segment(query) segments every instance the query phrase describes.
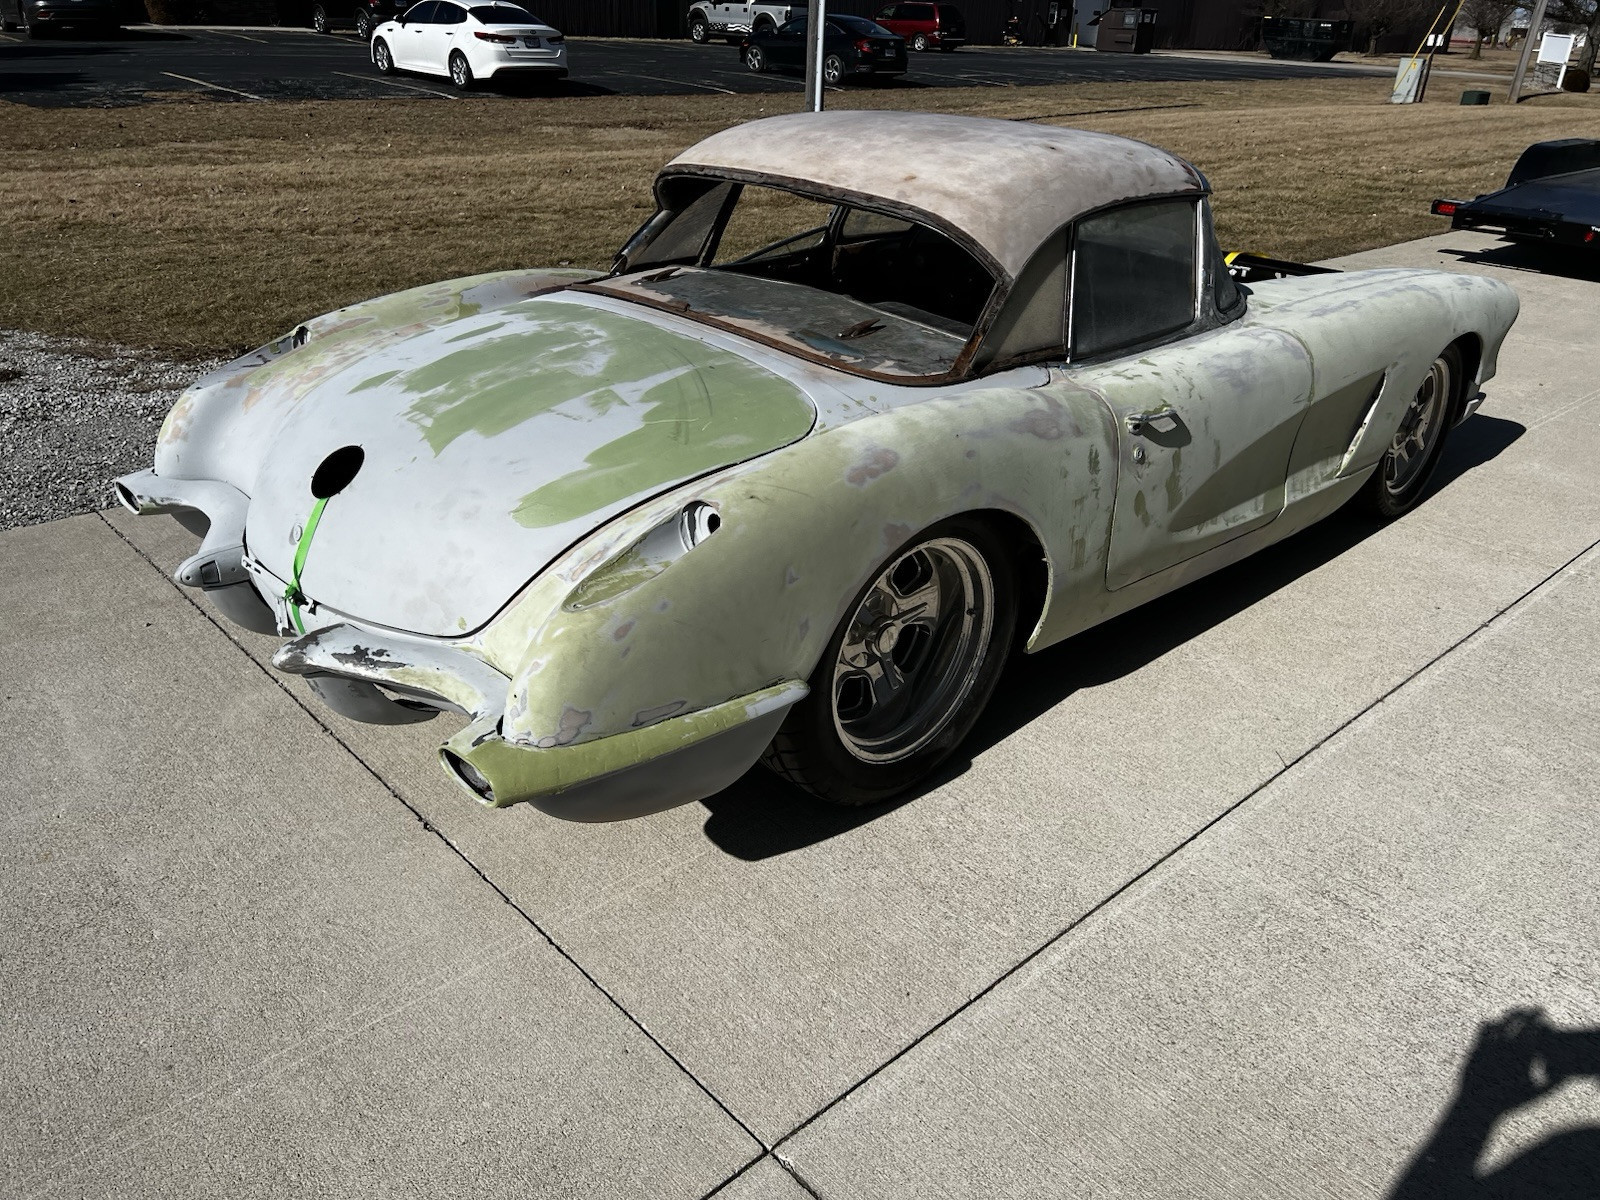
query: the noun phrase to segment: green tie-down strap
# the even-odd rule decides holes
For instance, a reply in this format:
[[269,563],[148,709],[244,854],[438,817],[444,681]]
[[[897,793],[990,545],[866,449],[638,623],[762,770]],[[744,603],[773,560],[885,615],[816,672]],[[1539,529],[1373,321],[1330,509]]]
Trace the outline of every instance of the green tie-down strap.
[[300,587],[300,578],[312,540],[327,502],[327,498],[319,498],[313,507],[300,536],[294,557],[291,580],[284,593],[295,629],[300,635],[305,633],[300,610],[305,598]]

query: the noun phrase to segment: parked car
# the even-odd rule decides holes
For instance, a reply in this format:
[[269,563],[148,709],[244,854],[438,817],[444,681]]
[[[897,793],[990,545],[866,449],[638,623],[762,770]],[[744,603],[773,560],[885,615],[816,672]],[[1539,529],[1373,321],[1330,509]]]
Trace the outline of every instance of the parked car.
[[715,37],[722,37],[732,44],[739,44],[747,34],[772,30],[790,20],[796,9],[804,10],[804,3],[773,3],[748,0],[696,0],[688,10],[688,31],[692,41],[703,44]]
[[31,39],[68,31],[106,35],[114,32],[123,24],[119,0],[0,0],[0,29],[10,32],[21,28]]
[[172,513],[204,539],[175,575],[240,624],[287,638],[272,660],[347,717],[394,724],[456,710],[470,719],[441,749],[444,770],[477,799],[591,821],[635,815],[718,792],[758,761],[831,802],[880,801],[924,782],[972,729],[1014,647],[1038,652],[1296,533],[1350,502],[1394,519],[1423,499],[1452,427],[1475,411],[1519,306],[1511,288],[1483,277],[1418,269],[1294,275],[1238,286],[1213,236],[1209,184],[1192,165],[1154,146],[1104,134],[1005,120],[861,110],[785,115],[733,126],[682,152],[656,178],[657,210],[622,247],[610,273],[520,269],[428,286],[335,311],[204,377],[179,397],[159,436],[153,468],[117,480],[117,496],[135,513]]
[[1600,139],[1568,138],[1532,144],[1523,151],[1501,189],[1469,200],[1436,198],[1431,207],[1432,214],[1451,217],[1451,228],[1498,232],[1507,239],[1539,244],[1579,247],[1600,253]]
[[468,89],[477,82],[512,74],[538,75],[553,80],[567,77],[567,52],[564,35],[519,6],[498,0],[483,4],[457,3],[453,0],[424,0],[408,9],[399,19],[379,26],[371,41],[371,59],[381,74],[399,70],[446,76],[460,89]]
[[321,33],[329,33],[341,28],[353,28],[361,40],[370,41],[372,34],[380,24],[398,17],[407,6],[407,0],[310,0],[310,3],[297,3],[289,10],[279,7],[280,16],[285,22],[307,26]]
[[[868,19],[843,15],[828,17],[823,50],[822,75],[827,86],[839,86],[849,78],[887,78],[904,74],[907,65],[904,41]],[[806,69],[808,19],[802,15],[775,29],[751,34],[741,42],[741,53],[747,67],[755,73],[775,69]]]
[[918,3],[898,3],[888,5],[878,11],[875,19],[878,24],[907,40],[911,49],[919,52],[937,48],[943,51],[953,51],[966,42],[966,23],[959,9],[952,4]]

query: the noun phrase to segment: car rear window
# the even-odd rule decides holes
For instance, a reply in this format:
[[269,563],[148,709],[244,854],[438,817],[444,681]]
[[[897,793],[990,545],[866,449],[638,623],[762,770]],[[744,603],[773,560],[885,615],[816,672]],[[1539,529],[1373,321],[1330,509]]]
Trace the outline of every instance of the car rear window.
[[527,10],[516,5],[502,4],[473,6],[469,11],[471,16],[482,24],[502,24],[539,25],[544,23]]

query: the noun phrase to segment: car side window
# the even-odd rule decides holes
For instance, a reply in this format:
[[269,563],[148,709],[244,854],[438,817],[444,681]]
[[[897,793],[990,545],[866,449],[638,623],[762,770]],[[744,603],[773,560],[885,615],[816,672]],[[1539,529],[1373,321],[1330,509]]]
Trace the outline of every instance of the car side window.
[[1193,199],[1150,201],[1105,212],[1079,221],[1074,238],[1071,298],[1071,353],[1074,358],[1094,357],[1122,348],[1146,343],[1189,326],[1196,319],[1196,270],[1197,210]]
[[441,1],[437,3],[434,18],[434,23],[449,25],[463,23],[467,15],[464,9],[454,4]]
[[891,19],[895,19],[897,15],[897,6],[890,5],[879,11],[876,18],[878,20]]
[[806,27],[806,18],[800,17],[785,23],[777,31],[780,35],[791,36],[804,35]]
[[423,0],[423,2],[412,6],[402,15],[402,24],[425,24],[432,23],[434,13],[437,7],[437,0]]

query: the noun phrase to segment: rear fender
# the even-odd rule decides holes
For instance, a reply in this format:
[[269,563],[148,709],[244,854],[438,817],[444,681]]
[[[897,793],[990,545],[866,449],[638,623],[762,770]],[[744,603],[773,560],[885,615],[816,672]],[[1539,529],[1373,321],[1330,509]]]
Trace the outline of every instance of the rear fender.
[[[511,744],[549,748],[610,736],[710,707],[784,681],[808,678],[855,595],[894,552],[919,531],[952,515],[993,510],[1026,521],[1044,550],[1048,580],[1046,611],[1030,645],[1036,647],[1050,609],[1103,590],[1104,556],[1115,484],[1115,433],[1105,407],[1092,393],[1067,386],[1025,390],[978,390],[913,405],[844,425],[651,501],[587,542],[539,577],[480,636],[479,651],[513,678],[500,733]],[[715,532],[687,549],[675,525],[690,502],[712,505],[720,522]]]

